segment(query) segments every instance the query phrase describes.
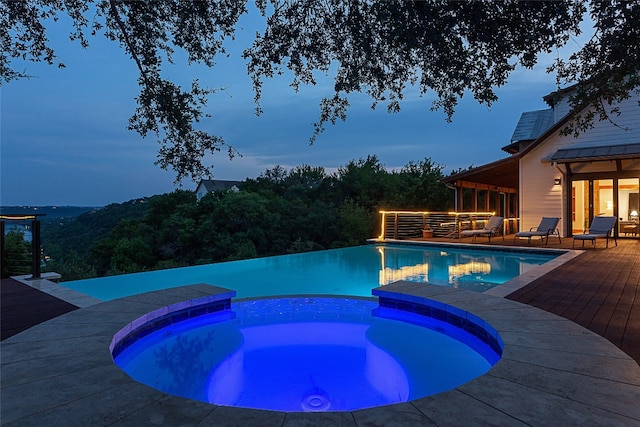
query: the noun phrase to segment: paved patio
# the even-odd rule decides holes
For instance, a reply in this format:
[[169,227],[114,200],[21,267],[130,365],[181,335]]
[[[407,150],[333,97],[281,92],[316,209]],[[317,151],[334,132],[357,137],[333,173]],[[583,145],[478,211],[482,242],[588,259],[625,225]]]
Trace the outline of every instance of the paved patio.
[[582,255],[509,295],[508,299],[528,304],[570,320],[606,338],[633,358],[640,364],[640,241],[619,241],[619,246],[606,249],[586,250]]
[[[116,330],[138,316],[166,304],[211,293],[212,287],[201,285],[157,292],[94,305],[73,311],[31,328],[2,342],[2,425],[125,425],[129,424],[188,425],[434,425],[640,425],[640,378],[638,329],[640,322],[640,241],[620,239],[618,247],[588,249],[581,255],[504,298],[431,286],[419,290],[402,283],[383,289],[420,298],[426,297],[462,308],[487,320],[499,331],[505,341],[504,357],[488,374],[449,392],[403,404],[346,413],[305,414],[248,410],[210,405],[169,396],[134,382],[113,365],[107,346]],[[563,239],[562,245],[550,243],[551,248],[571,246],[570,239]],[[509,244],[512,240],[492,239],[491,244]],[[593,329],[608,341],[577,324]],[[5,303],[5,284],[3,280],[2,297]],[[11,321],[20,322],[20,315]]]
[[218,406],[171,396],[134,381],[113,363],[109,349],[112,338],[124,326],[147,313],[181,301],[204,297],[227,291],[213,286],[195,285],[148,293],[97,304],[62,315],[1,342],[2,358],[2,422],[4,426],[85,425],[286,426],[305,426],[472,425],[599,425],[638,426],[640,421],[640,366],[610,342],[570,321],[530,306],[498,297],[444,287],[406,282],[398,282],[379,289],[385,297],[418,302],[428,299],[457,307],[485,320],[496,329],[504,342],[503,357],[487,374],[447,392],[409,402],[349,412],[289,413]]

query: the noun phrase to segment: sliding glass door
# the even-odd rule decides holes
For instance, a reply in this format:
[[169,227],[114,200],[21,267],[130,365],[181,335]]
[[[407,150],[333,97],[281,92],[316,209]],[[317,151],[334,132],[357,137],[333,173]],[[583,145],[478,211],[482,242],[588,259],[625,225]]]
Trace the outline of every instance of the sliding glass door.
[[579,234],[587,230],[594,216],[603,215],[618,217],[618,234],[622,237],[640,237],[640,222],[639,218],[640,208],[640,178],[621,178],[619,179],[607,179],[573,180],[571,188],[571,222],[573,234]]
[[572,230],[573,234],[581,234],[588,228],[590,215],[589,212],[589,181],[586,180],[572,181],[572,195],[571,204]]
[[639,198],[640,190],[640,179],[636,178],[618,179],[618,207],[619,233],[621,237],[639,237],[639,224],[640,202]]

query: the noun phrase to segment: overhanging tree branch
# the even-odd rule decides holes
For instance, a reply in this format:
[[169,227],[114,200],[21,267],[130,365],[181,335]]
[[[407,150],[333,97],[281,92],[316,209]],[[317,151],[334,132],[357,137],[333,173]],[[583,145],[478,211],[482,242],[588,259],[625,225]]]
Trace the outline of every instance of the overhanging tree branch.
[[[257,113],[261,112],[260,100],[265,79],[288,72],[294,91],[301,85],[317,85],[317,72],[331,76],[334,88],[320,102],[319,120],[313,125],[312,143],[328,123],[346,119],[351,95],[364,92],[371,100],[372,109],[383,103],[389,112],[399,112],[408,93],[432,98],[428,108],[443,111],[450,121],[461,98],[469,93],[480,103],[490,105],[498,100],[495,89],[505,84],[515,67],[532,68],[540,55],[563,46],[572,35],[578,34],[587,9],[583,1],[567,0],[550,2],[528,1],[469,2],[436,0],[304,0],[253,0],[267,25],[243,52],[253,84]],[[71,38],[87,44],[83,31],[87,24],[86,13],[94,13],[92,35],[102,28],[109,39],[122,43],[139,70],[140,95],[136,99],[138,106],[128,125],[144,137],[151,131],[157,135],[160,146],[157,165],[175,170],[178,181],[188,176],[194,179],[211,173],[202,163],[207,154],[218,152],[225,143],[223,139],[195,126],[204,118],[208,98],[217,91],[203,88],[196,79],[187,90],[162,75],[166,62],[172,63],[175,49],[187,53],[187,64],[197,62],[213,68],[216,54],[225,52],[223,41],[234,37],[239,17],[246,12],[247,0],[184,1],[180,0],[36,0],[0,1],[0,70],[4,83],[28,74],[11,67],[12,58],[55,63],[55,54],[46,36],[46,28],[58,14],[67,14],[73,22]],[[547,71],[557,73],[558,82],[567,85],[577,83],[580,89],[570,101],[575,110],[590,107],[604,112],[602,106],[627,99],[640,85],[640,1],[591,1],[587,4],[597,35],[566,60],[560,59]],[[593,120],[609,120],[606,112],[573,121],[571,132],[582,133]]]

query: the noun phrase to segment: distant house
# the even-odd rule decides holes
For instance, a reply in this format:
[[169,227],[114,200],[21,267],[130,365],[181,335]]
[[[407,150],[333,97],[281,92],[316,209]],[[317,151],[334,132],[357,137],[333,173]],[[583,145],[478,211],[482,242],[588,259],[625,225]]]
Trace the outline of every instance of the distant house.
[[520,230],[527,230],[537,225],[542,216],[561,217],[560,232],[565,236],[582,233],[596,214],[615,215],[620,221],[617,233],[639,238],[640,233],[627,233],[629,224],[638,222],[640,183],[640,96],[636,94],[614,106],[620,109],[620,115],[612,115],[611,121],[595,121],[592,128],[577,135],[561,136],[559,131],[574,117],[567,100],[573,89],[569,88],[543,97],[550,109],[522,113],[509,145],[502,148],[512,156],[445,178],[441,181],[456,187],[456,211],[493,211],[519,225]]
[[215,191],[231,191],[235,192],[239,191],[239,187],[242,181],[216,180],[200,180],[196,188],[196,192],[197,200],[199,200],[207,194],[207,193]]

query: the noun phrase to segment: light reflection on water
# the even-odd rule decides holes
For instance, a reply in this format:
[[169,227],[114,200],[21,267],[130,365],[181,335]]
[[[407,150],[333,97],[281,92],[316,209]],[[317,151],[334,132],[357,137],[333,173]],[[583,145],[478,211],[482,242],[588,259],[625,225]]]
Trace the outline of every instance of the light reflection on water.
[[212,264],[67,282],[62,285],[102,300],[108,300],[150,291],[198,283],[206,283],[235,290],[238,298],[249,297],[306,294],[325,294],[363,296],[370,296],[373,288],[399,280],[406,280],[453,287],[482,292],[505,282],[559,255],[526,254],[522,252],[502,252],[490,250],[469,250],[450,247],[428,247],[404,245],[366,245],[347,248]]

